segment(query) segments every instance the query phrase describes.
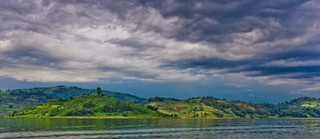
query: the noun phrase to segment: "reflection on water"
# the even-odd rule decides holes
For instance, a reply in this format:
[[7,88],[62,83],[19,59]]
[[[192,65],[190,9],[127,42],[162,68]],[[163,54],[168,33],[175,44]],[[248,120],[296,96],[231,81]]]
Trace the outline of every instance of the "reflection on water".
[[76,139],[85,138],[161,138],[320,138],[320,120],[301,120],[261,119],[257,120],[249,119],[217,120],[195,119],[0,119],[0,138],[78,138]]

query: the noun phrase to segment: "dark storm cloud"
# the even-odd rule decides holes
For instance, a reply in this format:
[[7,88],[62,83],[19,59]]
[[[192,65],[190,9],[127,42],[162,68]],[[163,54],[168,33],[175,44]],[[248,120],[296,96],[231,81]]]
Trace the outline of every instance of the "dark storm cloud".
[[51,62],[52,63],[59,64],[63,60],[51,55],[51,53],[38,49],[25,46],[22,46],[22,48],[18,48],[14,49],[4,52],[0,52],[0,54],[2,58],[7,60],[0,63],[2,66],[8,64],[8,63],[15,64],[29,64],[33,65],[42,66],[46,65],[49,66]]
[[[142,2],[144,6],[150,6],[156,8],[165,18],[177,16],[184,19],[183,25],[186,26],[179,31],[179,33],[173,34],[169,37],[175,37],[180,40],[197,41],[221,42],[221,41],[225,42],[229,41],[227,34],[238,32],[248,32],[255,28],[267,29],[271,31],[273,37],[265,38],[266,39],[273,40],[279,37],[287,37],[294,36],[298,33],[304,33],[304,27],[310,25],[307,20],[315,17],[315,14],[301,13],[302,11],[297,11],[297,8],[307,1],[296,0],[290,1],[278,1],[274,0],[268,1],[242,0],[244,1],[208,1],[204,0],[196,1],[181,1],[144,1]],[[288,26],[285,28],[274,28],[274,26],[270,25],[268,21],[270,18],[280,21],[283,25]],[[301,20],[302,17],[306,22],[302,23],[296,22],[295,19]],[[300,28],[297,28],[298,24]]]
[[276,61],[284,61],[288,63],[292,63],[297,62],[306,63],[310,60],[320,61],[320,55],[318,51],[313,51],[307,50],[309,51],[303,50],[296,50],[274,53],[266,53],[262,55],[255,57],[251,59],[233,60],[228,60],[216,58],[204,58],[206,57],[195,59],[188,59],[179,61],[169,62],[168,61],[169,65],[162,65],[165,67],[176,67],[182,69],[193,67],[199,69],[208,69],[206,70],[215,69],[223,70],[227,73],[235,73],[244,72],[248,76],[256,77],[261,76],[276,76],[280,78],[306,79],[320,77],[320,65],[293,65],[289,66],[285,65],[268,65],[269,62]]
[[[251,67],[241,71],[256,71],[259,73],[249,74],[252,76],[263,76],[278,75],[289,74],[298,73],[302,73],[308,75],[311,77],[319,76],[319,74],[320,66],[299,66],[295,67]],[[295,77],[294,75],[293,77]]]
[[[131,77],[142,79],[163,79],[164,74],[168,75],[165,71],[170,70],[170,76],[165,77],[171,79],[176,74],[182,74],[176,78],[194,75],[194,73],[186,73],[184,69],[194,69],[201,71],[197,74],[207,74],[201,72],[210,72],[214,70],[221,70],[226,73],[242,73],[247,76],[254,77],[266,76],[293,79],[307,79],[318,78],[320,73],[319,66],[316,62],[310,62],[320,60],[319,35],[320,18],[318,5],[320,1],[304,0],[270,0],[266,1],[248,0],[192,0],[164,0],[152,1],[144,0],[118,1],[93,0],[27,1],[17,1],[5,0],[0,2],[0,40],[10,40],[12,49],[0,48],[1,64],[6,65],[22,64],[47,67],[51,67],[55,69],[76,69],[80,67],[101,72],[116,72],[114,76]],[[32,45],[34,41],[28,42],[33,39],[37,40],[37,45]],[[45,37],[38,40],[39,35]],[[190,49],[183,48],[190,45]]]
[[[206,41],[214,44],[232,41],[231,33],[242,33],[249,32],[256,28],[264,30],[269,33],[252,43],[255,44],[266,42],[271,42],[279,40],[288,40],[305,35],[310,33],[310,29],[315,31],[317,28],[312,29],[311,27],[319,24],[319,14],[315,12],[315,8],[301,7],[306,3],[310,1],[256,1],[246,0],[248,1],[189,1],[185,2],[173,1],[169,3],[149,1],[145,2],[144,5],[150,5],[158,9],[164,17],[169,17],[178,16],[185,19],[184,26],[179,32],[179,34],[170,34],[179,40],[184,40],[193,42]],[[270,46],[269,51],[257,53],[255,56],[248,59],[234,60],[229,60],[221,58],[202,58],[178,60],[170,63],[164,64],[165,67],[170,66],[175,66],[182,69],[193,67],[211,69],[224,69],[228,72],[256,72],[247,76],[272,76],[285,75],[295,73],[299,73],[300,75],[285,76],[288,78],[312,78],[319,77],[319,66],[315,65],[286,67],[287,66],[263,66],[269,62],[281,60],[290,60],[290,62],[299,61],[320,60],[319,45],[319,39],[314,39],[312,35],[305,43],[293,48],[297,50],[292,50],[291,44],[285,44]],[[276,21],[280,26],[270,25],[270,20]],[[216,49],[227,50],[229,49],[224,47]],[[196,7],[200,4],[200,8]],[[216,21],[211,23],[208,21]]]

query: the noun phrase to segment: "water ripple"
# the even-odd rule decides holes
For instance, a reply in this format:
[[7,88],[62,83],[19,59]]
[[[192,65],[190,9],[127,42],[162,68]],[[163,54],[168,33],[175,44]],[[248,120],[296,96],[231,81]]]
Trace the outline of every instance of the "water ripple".
[[50,121],[51,125],[41,125],[44,121],[35,124],[32,122],[26,124],[26,122],[16,122],[12,121],[5,123],[0,119],[0,138],[56,138],[60,139],[73,138],[79,139],[86,138],[173,138],[171,139],[178,138],[270,138],[275,139],[279,138],[283,139],[290,138],[320,138],[320,120],[250,120],[206,120],[202,121],[192,120],[132,120],[127,121],[107,120],[95,120],[82,122],[76,119],[75,123],[61,124],[55,124],[60,122]]

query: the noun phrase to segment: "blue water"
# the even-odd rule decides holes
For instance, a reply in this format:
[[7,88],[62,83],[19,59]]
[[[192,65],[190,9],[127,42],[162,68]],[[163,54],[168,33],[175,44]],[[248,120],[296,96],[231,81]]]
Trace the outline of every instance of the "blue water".
[[320,138],[320,120],[311,119],[309,120],[273,119],[241,119],[219,120],[197,119],[0,119],[0,138],[62,138],[60,139],[73,138],[79,139],[86,138],[233,138],[250,138],[254,139],[259,138],[279,138],[283,139],[302,138]]

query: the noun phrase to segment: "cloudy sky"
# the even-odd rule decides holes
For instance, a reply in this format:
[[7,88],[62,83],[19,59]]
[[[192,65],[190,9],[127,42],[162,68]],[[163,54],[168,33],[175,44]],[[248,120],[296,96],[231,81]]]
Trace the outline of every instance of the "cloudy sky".
[[314,0],[216,0],[145,0],[60,0],[32,0],[28,1],[16,0],[1,0],[0,5],[0,89],[27,88],[44,86],[67,85],[74,85],[85,88],[93,88],[100,86],[104,89],[128,93],[143,97],[157,96],[183,98],[198,96],[212,96],[221,98],[273,103],[294,98],[300,96],[320,97],[320,0]]

